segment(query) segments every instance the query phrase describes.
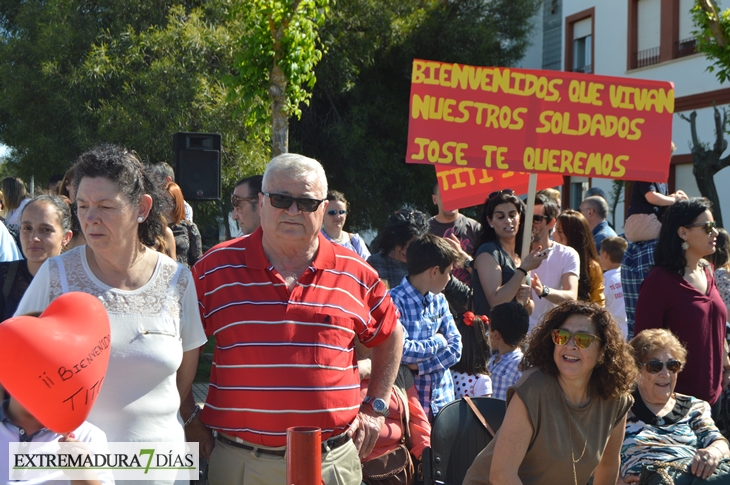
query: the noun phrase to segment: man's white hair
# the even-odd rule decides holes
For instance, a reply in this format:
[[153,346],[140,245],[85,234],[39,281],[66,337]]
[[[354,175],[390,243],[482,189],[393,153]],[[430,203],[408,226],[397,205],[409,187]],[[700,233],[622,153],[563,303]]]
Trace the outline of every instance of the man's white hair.
[[314,175],[314,177],[323,191],[318,197],[325,198],[327,194],[328,188],[327,180],[325,172],[321,164],[316,160],[299,154],[291,153],[287,153],[278,156],[272,159],[267,166],[263,175],[262,188],[263,192],[269,192],[269,181],[271,174],[275,174],[281,172],[287,172],[288,175],[296,179],[302,179]]

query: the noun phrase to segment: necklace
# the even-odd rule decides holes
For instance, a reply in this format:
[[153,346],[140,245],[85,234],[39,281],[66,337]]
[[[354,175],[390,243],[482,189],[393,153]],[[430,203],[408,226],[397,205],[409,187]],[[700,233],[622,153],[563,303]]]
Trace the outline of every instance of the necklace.
[[574,453],[573,445],[572,428],[572,420],[568,412],[569,430],[570,433],[571,451],[572,466],[574,478],[574,484],[578,485],[577,478],[576,465],[583,457],[587,447],[588,434],[586,432],[586,438],[584,443],[584,447],[580,456],[576,460]]
[[348,242],[350,238],[349,239],[349,234],[344,231],[342,231],[340,236],[337,238],[332,238],[333,241],[339,244],[342,244]]

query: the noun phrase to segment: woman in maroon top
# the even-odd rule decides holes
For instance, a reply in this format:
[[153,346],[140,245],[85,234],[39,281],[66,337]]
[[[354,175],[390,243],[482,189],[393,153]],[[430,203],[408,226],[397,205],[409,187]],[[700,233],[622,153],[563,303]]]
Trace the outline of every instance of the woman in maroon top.
[[685,370],[678,376],[676,391],[708,401],[713,408],[713,416],[720,403],[722,373],[723,369],[725,326],[727,319],[727,310],[715,284],[710,265],[702,257],[715,252],[717,234],[709,200],[704,197],[678,201],[668,209],[665,215],[655,253],[655,266],[642,284],[636,308],[635,334],[647,328],[665,328],[671,330],[686,346],[688,353]]

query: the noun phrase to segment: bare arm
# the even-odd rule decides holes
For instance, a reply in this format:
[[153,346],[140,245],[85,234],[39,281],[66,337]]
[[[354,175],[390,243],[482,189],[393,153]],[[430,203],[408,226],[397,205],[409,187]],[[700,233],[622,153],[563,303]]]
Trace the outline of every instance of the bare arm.
[[[526,275],[521,271],[517,270],[511,279],[502,286],[502,269],[492,255],[487,253],[483,253],[478,256],[474,262],[482,288],[489,304],[493,308],[502,303],[512,302],[521,286],[526,280]],[[538,246],[538,248],[531,252],[522,263],[521,267],[528,271],[536,269],[547,256],[538,257],[537,255],[542,248]]]
[[612,431],[605,449],[602,458],[594,472],[594,485],[615,485],[619,476],[620,456],[621,447],[623,443],[626,425],[626,414],[623,419],[616,425]]
[[[202,421],[199,412],[185,428],[186,440],[190,442],[199,442],[199,453],[208,461],[215,445],[215,441],[212,432]],[[192,392],[190,392],[181,405],[180,411],[183,422],[187,422],[188,418],[191,416],[195,409],[196,404]]]
[[[181,400],[180,413],[183,422],[186,423],[195,410],[196,403],[195,403],[192,391],[192,384],[196,373],[200,349],[194,349],[184,353],[182,362],[177,373],[177,385]],[[191,442],[198,442],[201,455],[208,460],[214,446],[214,441],[212,432],[202,423],[199,412],[188,425],[185,429],[186,439]]]
[[[384,399],[386,403],[390,402],[390,395],[398,370],[403,348],[403,339],[402,326],[398,322],[393,332],[383,343],[372,349],[371,358],[371,376],[368,388],[368,396]],[[378,437],[381,428],[384,422],[384,417],[374,412],[371,406],[366,405],[361,407],[359,412],[348,432],[352,437],[361,459],[368,456],[372,450]]]
[[528,449],[533,432],[525,405],[518,395],[514,394],[508,406],[504,420],[496,440],[489,478],[491,485],[521,485],[522,483],[518,475],[518,471]]
[[176,260],[176,245],[173,232],[169,227],[165,227],[165,243],[167,247],[167,255],[174,260]]
[[[561,277],[561,288],[550,288],[549,293],[545,298],[552,303],[557,304],[570,300],[576,300],[578,295],[578,276],[572,273],[564,273]],[[544,287],[537,274],[533,274],[532,281],[532,287],[538,295],[542,294]]]
[[650,191],[645,194],[645,199],[651,204],[657,206],[669,206],[674,204],[678,200],[687,199],[687,195],[682,191],[680,190],[676,192],[667,196],[666,196],[654,191]]
[[196,374],[200,349],[196,348],[183,353],[182,362],[177,371],[176,378],[176,382],[180,398],[180,403],[184,402],[188,395],[191,394],[192,384]]

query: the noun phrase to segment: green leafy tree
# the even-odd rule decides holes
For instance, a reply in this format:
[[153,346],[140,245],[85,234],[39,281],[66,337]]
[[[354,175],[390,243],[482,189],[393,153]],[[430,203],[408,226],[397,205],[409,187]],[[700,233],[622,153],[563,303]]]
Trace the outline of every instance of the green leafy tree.
[[725,82],[730,74],[730,46],[728,40],[730,36],[730,9],[721,12],[714,0],[697,0],[692,10],[695,27],[695,36],[698,50],[706,55],[713,63],[707,70],[715,73],[720,82]]
[[[223,137],[223,187],[228,189],[237,178],[262,171],[269,153],[266,143],[254,127],[245,127],[233,117],[240,106],[228,100],[228,90],[222,81],[233,65],[237,41],[246,26],[231,14],[229,0],[182,2],[151,0],[101,0],[94,2],[63,0],[0,1],[0,140],[12,148],[8,170],[26,177],[32,173],[39,183],[53,173],[63,173],[80,153],[100,142],[120,143],[136,151],[149,162],[172,161],[171,134],[180,131],[220,132]],[[228,207],[226,202],[200,204],[198,223],[222,217]]]
[[436,180],[432,166],[405,164],[409,110],[410,77],[413,58],[481,65],[510,66],[521,58],[528,44],[527,37],[532,26],[530,20],[537,11],[540,0],[339,0],[319,33],[328,53],[317,67],[317,80],[310,107],[304,110],[301,121],[292,125],[292,146],[296,150],[321,160],[327,171],[330,187],[345,192],[353,208],[347,220],[352,227],[365,228],[381,225],[391,212],[407,202],[428,211],[431,207],[431,191]]
[[[246,126],[257,126],[271,121],[271,129],[265,132],[271,137],[273,156],[288,152],[288,140],[289,136],[288,121],[291,116],[301,116],[300,105],[307,102],[312,94],[306,89],[311,89],[316,81],[314,67],[322,59],[322,51],[318,44],[318,28],[323,22],[329,9],[329,0],[249,0],[239,3],[234,15],[246,20],[247,27],[240,39],[235,64],[236,74],[226,78],[231,88],[232,97],[240,100],[245,111],[251,108],[245,117]],[[266,99],[271,100],[268,104],[262,101]]]

